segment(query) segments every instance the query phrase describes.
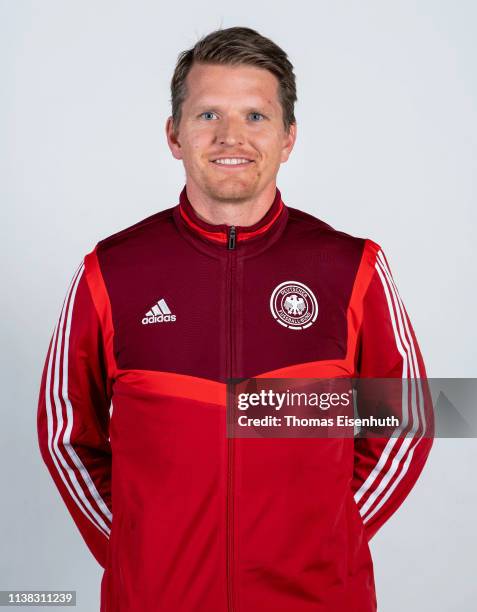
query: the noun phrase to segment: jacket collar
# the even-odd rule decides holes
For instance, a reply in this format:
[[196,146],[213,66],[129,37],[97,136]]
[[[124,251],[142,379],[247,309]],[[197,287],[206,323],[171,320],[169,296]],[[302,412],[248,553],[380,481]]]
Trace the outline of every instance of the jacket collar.
[[[213,224],[205,221],[198,216],[189,200],[184,186],[180,194],[174,217],[181,229],[186,228],[189,234],[203,242],[223,249],[231,248],[231,226],[224,224]],[[280,190],[276,188],[275,197],[269,209],[259,221],[250,226],[235,226],[235,247],[240,250],[248,250],[249,246],[268,241],[275,234],[282,229],[288,215],[287,207],[282,200]]]

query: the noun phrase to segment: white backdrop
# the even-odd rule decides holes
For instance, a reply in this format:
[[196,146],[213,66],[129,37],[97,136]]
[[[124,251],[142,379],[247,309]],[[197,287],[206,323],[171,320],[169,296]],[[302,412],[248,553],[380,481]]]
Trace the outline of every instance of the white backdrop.
[[[76,589],[79,612],[98,610],[101,570],[81,539],[41,459],[36,438],[36,405],[41,371],[49,340],[69,281],[81,258],[97,241],[153,213],[176,204],[184,181],[183,166],[170,155],[163,128],[170,109],[169,83],[178,53],[218,26],[249,25],[285,48],[296,69],[299,102],[296,108],[298,140],[290,161],[282,166],[277,183],[287,204],[310,212],[340,230],[375,240],[383,247],[417,335],[430,377],[476,377],[476,253],[477,87],[477,4],[471,1],[304,1],[171,3],[137,0],[124,1],[0,0],[0,163],[2,311],[0,466],[2,483],[0,589]],[[425,470],[409,498],[372,541],[379,611],[471,612],[477,599],[475,572],[476,531],[473,525],[477,496],[474,466],[477,459],[477,440],[436,440]]]

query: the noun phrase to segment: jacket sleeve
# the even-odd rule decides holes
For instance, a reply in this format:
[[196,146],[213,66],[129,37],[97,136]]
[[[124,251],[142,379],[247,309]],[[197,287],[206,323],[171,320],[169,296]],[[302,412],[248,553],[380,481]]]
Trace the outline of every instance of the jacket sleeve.
[[[425,464],[433,442],[434,427],[432,399],[428,386],[424,362],[413,328],[382,249],[374,241],[367,240],[367,247],[371,248],[370,267],[370,280],[363,302],[363,315],[359,338],[359,355],[357,369],[359,378],[400,378],[387,386],[383,381],[379,381],[379,414],[393,414],[398,418],[399,424],[392,435],[382,438],[372,436],[355,438],[354,469],[352,484],[353,494],[364,524],[368,542],[402,503],[416,482]],[[360,401],[360,394],[358,390],[357,405],[359,416],[365,416],[372,402]]]
[[98,562],[105,568],[112,518],[111,491],[111,451],[108,432],[110,413],[111,387],[104,358],[104,346],[99,318],[92,299],[85,272],[85,258],[75,273],[71,282],[49,345],[40,385],[37,416],[37,429],[39,445],[42,457],[64,502],[90,550]]

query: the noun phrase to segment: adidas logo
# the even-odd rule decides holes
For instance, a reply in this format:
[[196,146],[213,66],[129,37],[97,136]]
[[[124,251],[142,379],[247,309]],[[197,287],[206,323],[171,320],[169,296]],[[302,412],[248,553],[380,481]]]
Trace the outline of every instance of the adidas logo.
[[172,314],[164,299],[161,299],[147,312],[142,320],[143,325],[155,323],[170,322],[176,320],[176,316]]

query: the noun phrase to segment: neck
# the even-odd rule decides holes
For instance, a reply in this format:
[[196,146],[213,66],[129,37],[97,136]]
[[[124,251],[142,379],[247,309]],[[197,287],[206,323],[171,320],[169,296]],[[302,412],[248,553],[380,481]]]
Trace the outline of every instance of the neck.
[[201,190],[192,182],[186,182],[186,190],[188,199],[198,217],[207,222],[213,224],[222,224],[246,227],[255,224],[266,214],[273,202],[276,192],[276,185],[274,181],[268,185],[258,194],[252,197],[242,201],[224,200],[225,201],[217,200],[209,196]]

